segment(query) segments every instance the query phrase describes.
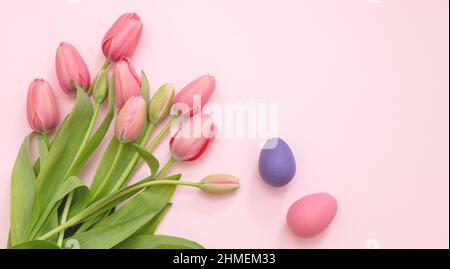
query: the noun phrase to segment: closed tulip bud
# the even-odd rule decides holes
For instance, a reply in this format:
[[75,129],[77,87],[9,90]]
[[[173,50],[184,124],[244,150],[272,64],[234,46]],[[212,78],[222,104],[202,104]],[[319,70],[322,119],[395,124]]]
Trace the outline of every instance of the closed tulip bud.
[[116,106],[120,109],[131,96],[138,96],[140,90],[141,84],[141,80],[134,68],[129,58],[122,58],[114,65],[114,90]]
[[169,112],[173,102],[174,96],[174,87],[171,83],[166,83],[160,87],[154,95],[150,102],[148,113],[150,122],[154,123],[158,123],[167,116]]
[[142,96],[136,97],[130,97],[120,111],[116,119],[115,132],[116,137],[123,143],[133,142],[138,138],[144,125],[146,117],[146,103]]
[[142,33],[143,26],[137,14],[133,13],[127,13],[119,17],[117,21],[113,24],[104,37],[102,43],[102,49],[105,56],[109,59],[113,61],[117,61],[122,57],[130,57],[134,52],[141,37]]
[[75,48],[75,47],[70,44],[62,42],[59,46],[57,50],[56,57],[56,71],[59,82],[60,85],[65,92],[69,94],[75,94],[76,90],[75,83],[80,85],[84,89],[88,89],[90,84],[90,75],[87,67],[84,61],[81,56]]
[[41,79],[36,79],[30,84],[27,99],[27,117],[29,124],[33,130],[42,133],[46,133],[54,129],[58,125],[59,119],[59,113],[55,97],[51,87],[49,83]]
[[[174,104],[182,104],[188,108],[188,111],[182,111],[183,114],[188,112],[192,115],[198,112],[199,108],[207,103],[210,97],[214,90],[216,85],[214,77],[209,75],[203,75],[190,83],[186,86],[176,95],[174,100]],[[199,98],[200,103],[194,102],[195,98]]]
[[104,68],[98,73],[97,77],[94,82],[93,89],[93,96],[96,103],[103,103],[107,95],[108,91],[108,77],[107,72]]
[[210,193],[222,193],[234,191],[240,187],[239,180],[235,177],[231,175],[225,174],[214,174],[204,178],[204,179],[200,181],[199,188],[203,191]]
[[193,161],[199,158],[203,153],[207,149],[214,139],[217,129],[211,118],[206,115],[198,114],[189,118],[181,124],[180,128],[175,135],[170,141],[170,148],[173,159],[177,161]]

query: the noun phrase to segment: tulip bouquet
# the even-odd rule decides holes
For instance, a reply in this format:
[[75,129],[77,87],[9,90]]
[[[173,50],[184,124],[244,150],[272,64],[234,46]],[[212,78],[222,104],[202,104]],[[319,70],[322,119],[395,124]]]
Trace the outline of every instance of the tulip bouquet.
[[[215,79],[209,75],[202,76],[192,82],[175,95],[174,85],[168,83],[163,85],[150,97],[148,79],[143,71],[139,76],[129,58],[136,48],[142,33],[142,23],[136,14],[128,13],[121,16],[106,33],[102,43],[102,49],[106,58],[105,63],[92,81],[87,66],[75,47],[67,43],[61,43],[56,52],[56,71],[60,86],[66,93],[77,97],[72,110],[63,120],[61,124],[56,99],[49,83],[41,79],[34,80],[30,85],[27,100],[27,114],[29,124],[34,131],[26,137],[20,149],[12,172],[9,248],[202,248],[199,244],[193,241],[173,236],[155,235],[156,228],[171,206],[170,201],[175,189],[179,185],[197,188],[207,193],[221,193],[236,190],[240,185],[235,177],[225,174],[213,174],[197,182],[184,181],[179,174],[167,175],[170,168],[175,162],[190,162],[198,159],[214,139],[216,127],[210,117],[202,113],[199,107],[207,102],[215,87]],[[115,134],[110,140],[89,187],[77,176],[104,138],[114,118],[116,107]],[[170,141],[171,158],[161,166],[151,152],[168,133],[170,129],[176,130]],[[149,167],[149,175],[133,184],[128,183],[141,161]],[[30,157],[30,139],[37,139],[39,156],[33,164]],[[103,103],[107,112],[100,122],[99,113]],[[165,124],[156,135],[152,135],[156,125]],[[199,104],[193,101],[194,95],[199,97]]]

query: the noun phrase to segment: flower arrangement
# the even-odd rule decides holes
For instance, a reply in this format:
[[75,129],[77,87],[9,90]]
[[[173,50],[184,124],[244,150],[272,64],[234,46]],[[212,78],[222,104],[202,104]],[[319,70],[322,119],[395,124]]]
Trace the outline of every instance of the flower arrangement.
[[[207,176],[198,182],[183,181],[180,174],[167,175],[169,169],[175,162],[190,162],[198,159],[214,139],[217,129],[211,118],[200,111],[193,101],[194,96],[199,96],[201,106],[207,103],[215,87],[215,79],[209,75],[202,76],[190,83],[176,95],[174,86],[169,83],[163,85],[150,97],[147,77],[144,72],[137,74],[130,59],[138,44],[144,27],[135,13],[128,13],[121,16],[107,32],[101,44],[102,50],[106,58],[105,63],[92,81],[87,67],[82,57],[73,45],[62,42],[56,52],[56,72],[60,86],[66,93],[77,97],[72,110],[61,122],[56,100],[51,85],[43,79],[36,79],[30,84],[27,100],[27,112],[28,122],[33,131],[24,139],[13,168],[11,186],[10,232],[8,242],[8,248],[65,248],[69,246],[83,248],[202,248],[199,244],[190,240],[172,236],[155,235],[156,228],[171,206],[170,200],[177,185],[193,187],[212,194],[234,191],[239,187],[238,178],[227,174],[216,174]],[[96,170],[91,186],[86,186],[78,175],[93,153],[105,138],[107,131],[114,119],[116,107],[118,111],[115,121],[115,134],[111,139]],[[177,131],[170,141],[171,158],[162,167],[151,152],[172,127]],[[133,184],[127,184],[142,160],[149,168],[151,174]],[[38,140],[39,158],[33,163],[30,159],[30,139]],[[101,105],[107,103],[106,115],[98,124]],[[166,121],[160,132],[151,139],[155,126]],[[176,103],[178,109],[173,109]]]

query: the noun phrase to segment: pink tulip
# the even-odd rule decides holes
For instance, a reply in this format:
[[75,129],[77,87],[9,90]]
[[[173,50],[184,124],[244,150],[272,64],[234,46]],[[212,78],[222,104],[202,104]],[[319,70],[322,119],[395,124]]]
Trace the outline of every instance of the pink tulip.
[[200,189],[206,192],[213,193],[221,193],[233,191],[239,188],[240,184],[239,185],[239,180],[235,177],[231,175],[225,174],[215,174],[208,176],[201,180],[199,187]]
[[89,88],[90,82],[90,75],[87,67],[83,59],[75,48],[75,47],[70,44],[62,42],[59,46],[56,53],[56,71],[59,82],[62,88],[66,93],[71,94],[76,93],[76,89],[74,83],[78,84],[85,90]]
[[102,42],[102,49],[105,56],[109,59],[113,61],[117,61],[122,57],[128,57],[132,56],[141,37],[142,33],[143,26],[137,14],[133,13],[127,13],[118,18],[118,19],[107,32]]
[[125,104],[120,111],[116,119],[115,132],[116,137],[123,143],[133,142],[138,138],[144,125],[146,116],[146,103],[142,96],[136,97],[131,97]]
[[193,161],[199,158],[203,153],[207,149],[214,139],[217,129],[211,118],[207,115],[198,114],[189,118],[180,125],[180,129],[170,141],[170,147],[172,158],[178,161]]
[[[185,113],[189,112],[192,115],[198,112],[199,108],[207,103],[211,95],[214,90],[216,85],[214,77],[209,75],[203,75],[190,83],[186,86],[176,95],[174,100],[174,104],[183,104],[190,110],[181,112]],[[194,102],[195,98],[199,98],[199,105]]]
[[29,124],[33,130],[42,133],[46,133],[54,129],[58,125],[59,119],[59,113],[55,97],[51,87],[49,83],[41,79],[36,79],[30,84],[27,99],[27,117]]
[[122,58],[114,65],[114,90],[116,106],[120,108],[124,105],[127,100],[132,96],[138,96],[140,90],[141,84],[141,80],[134,68],[129,58]]

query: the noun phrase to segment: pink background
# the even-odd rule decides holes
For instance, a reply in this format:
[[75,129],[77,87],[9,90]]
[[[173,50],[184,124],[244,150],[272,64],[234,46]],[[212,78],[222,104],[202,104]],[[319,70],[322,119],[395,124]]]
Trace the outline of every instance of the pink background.
[[[276,189],[267,186],[258,178],[257,167],[260,139],[218,139],[207,154],[195,164],[177,166],[190,181],[211,173],[225,171],[236,175],[241,179],[242,187],[237,193],[220,197],[209,196],[192,189],[179,188],[173,200],[175,204],[157,233],[182,236],[195,240],[210,248],[364,248],[368,247],[395,248],[449,248],[449,127],[448,123],[449,77],[448,0],[420,1],[407,0],[289,1],[234,0],[226,1],[190,0],[115,1],[59,0],[34,1],[2,0],[0,6],[1,65],[0,120],[2,124],[0,166],[0,247],[6,246],[8,228],[10,175],[12,166],[22,139],[30,131],[26,121],[25,106],[28,83],[35,77],[45,78],[53,85],[64,114],[69,111],[73,99],[62,93],[57,83],[54,67],[55,50],[61,40],[73,43],[86,60],[93,75],[104,60],[99,46],[103,35],[115,19],[124,12],[135,11],[140,15],[144,24],[143,38],[134,56],[135,66],[150,75],[152,90],[165,82],[172,82],[179,89],[192,79],[207,72],[215,75],[218,87],[211,100],[221,104],[227,102],[278,102],[280,106],[280,134],[290,145],[296,157],[298,168],[297,176],[286,188]],[[285,215],[290,205],[299,198],[314,192],[329,192],[338,199],[339,209],[335,220],[325,233],[308,240],[295,237],[285,225]],[[94,155],[95,162],[81,174],[88,181],[103,148]],[[168,157],[166,140],[155,153],[163,160]],[[144,176],[147,171],[141,170],[138,175]]]

